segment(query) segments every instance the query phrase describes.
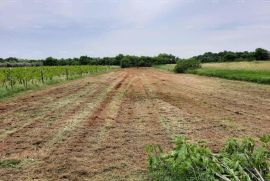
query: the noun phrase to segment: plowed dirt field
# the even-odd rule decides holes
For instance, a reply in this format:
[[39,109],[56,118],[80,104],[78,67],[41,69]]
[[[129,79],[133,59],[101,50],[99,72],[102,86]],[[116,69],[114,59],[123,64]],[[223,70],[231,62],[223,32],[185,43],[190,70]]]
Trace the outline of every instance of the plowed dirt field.
[[118,70],[104,74],[73,81],[59,85],[51,86],[46,89],[28,93],[0,102],[0,157],[2,165],[0,165],[0,180],[89,180],[93,181],[100,180],[142,180],[147,179],[147,156],[145,150],[146,144],[159,144],[168,150],[172,147],[171,140],[177,135],[186,135],[191,141],[206,140],[213,150],[218,150],[228,137],[241,137],[250,136],[256,138],[263,134],[270,133],[270,86],[184,74],[180,75],[164,72],[150,68]]

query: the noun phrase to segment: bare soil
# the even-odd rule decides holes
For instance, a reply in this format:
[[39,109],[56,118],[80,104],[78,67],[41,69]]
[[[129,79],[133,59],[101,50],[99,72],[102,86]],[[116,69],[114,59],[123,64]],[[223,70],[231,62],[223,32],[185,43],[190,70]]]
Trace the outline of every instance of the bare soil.
[[19,160],[19,165],[0,166],[0,180],[118,180],[147,180],[147,156],[145,150],[146,144],[159,144],[168,150],[172,147],[171,140],[178,135],[187,136],[191,142],[205,140],[213,150],[217,151],[228,137],[252,137],[256,139],[261,135],[270,133],[270,86],[184,74],[178,75],[149,68],[117,70],[116,71],[105,74],[73,81],[64,84],[53,86],[40,91],[33,92],[0,102],[0,161]]

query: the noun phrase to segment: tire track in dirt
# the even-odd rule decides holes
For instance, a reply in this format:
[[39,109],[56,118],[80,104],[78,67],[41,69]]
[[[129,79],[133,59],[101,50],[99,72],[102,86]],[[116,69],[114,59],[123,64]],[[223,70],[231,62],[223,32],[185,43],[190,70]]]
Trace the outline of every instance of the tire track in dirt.
[[[208,141],[210,146],[216,150],[223,144],[226,139],[233,136],[238,137],[248,136],[257,137],[269,133],[270,118],[266,111],[270,105],[270,99],[265,99],[266,94],[270,95],[270,87],[262,85],[255,86],[249,83],[238,83],[237,87],[235,82],[226,80],[203,77],[192,75],[177,75],[169,73],[165,73],[153,70],[146,72],[145,80],[149,81],[145,85],[151,90],[154,96],[156,108],[161,114],[163,125],[167,128],[167,132],[176,135],[185,135],[194,140],[204,139]],[[223,88],[223,84],[228,86]],[[238,88],[242,85],[242,89]]]
[[106,96],[89,118],[82,122],[83,124],[73,131],[72,137],[71,137],[51,150],[52,155],[48,154],[48,156],[43,158],[44,162],[38,168],[33,170],[31,175],[37,177],[27,177],[30,178],[56,180],[139,180],[146,177],[146,154],[144,149],[147,144],[154,143],[170,144],[163,129],[160,125],[158,115],[154,110],[151,110],[152,103],[144,100],[148,97],[142,85],[140,78],[136,78],[132,70],[127,77],[121,82],[115,86],[113,90]]
[[[68,129],[68,134],[65,133],[59,142],[54,143],[52,148],[47,150],[41,150],[43,156],[39,155],[41,164],[35,165],[32,171],[33,173],[32,178],[22,178],[25,179],[33,179],[39,175],[42,175],[39,177],[50,179],[55,178],[52,180],[64,179],[64,171],[75,171],[71,175],[77,176],[81,174],[81,170],[77,174],[75,170],[81,166],[78,164],[76,164],[76,160],[70,161],[67,161],[71,158],[80,157],[85,154],[87,154],[86,148],[89,144],[87,138],[88,137],[92,137],[97,130],[99,131],[101,130],[96,128],[103,124],[105,118],[103,114],[108,111],[108,107],[117,92],[117,90],[121,88],[123,82],[126,78],[126,76],[122,76],[121,80],[116,82],[117,83],[112,83],[113,87],[106,94],[103,99],[102,97],[100,103],[95,102],[91,102],[92,106],[94,104],[100,105],[90,111],[87,109],[83,111],[72,119],[71,127],[67,127]],[[43,173],[40,172],[42,167],[45,169]],[[31,167],[28,171],[27,172],[31,172]],[[69,166],[68,170],[64,169]],[[57,171],[56,175],[53,174]],[[36,168],[40,168],[37,171]],[[45,173],[48,171],[50,173]],[[62,171],[60,171],[62,167]],[[72,167],[72,169],[69,168]]]
[[[2,139],[9,135],[11,136],[13,134],[21,130],[24,130],[24,128],[35,128],[35,124],[40,121],[45,122],[49,120],[48,122],[52,122],[59,117],[66,113],[64,112],[73,111],[69,109],[73,107],[71,106],[76,106],[73,101],[80,101],[80,99],[84,99],[83,97],[94,91],[99,87],[101,82],[98,83],[92,84],[85,87],[74,93],[64,97],[49,104],[38,110],[38,114],[34,112],[28,114],[28,110],[27,112],[19,112],[15,114],[14,113],[11,115],[11,119],[5,119],[4,122],[5,124],[2,125],[0,130],[1,130],[0,138]],[[51,110],[49,110],[53,107],[55,109]]]
[[[0,104],[0,113],[1,117],[4,117],[5,115],[15,113],[21,110],[24,111],[30,112],[35,110],[41,107],[45,104],[52,102],[79,91],[79,90],[84,88],[87,87],[89,82],[91,82],[91,78],[87,77],[79,80],[73,80],[70,82],[61,85],[57,85],[49,86],[49,88],[40,91],[34,92],[29,91],[29,94],[23,94],[22,96],[11,98],[6,101],[1,101]],[[115,74],[111,72],[106,75],[107,76],[110,74]],[[101,77],[103,76],[105,75],[101,75]]]
[[[215,109],[216,107],[215,113],[219,109],[225,110],[231,114],[233,113],[242,115],[249,114],[253,114],[259,121],[261,117],[256,117],[257,110],[259,109],[263,112],[268,112],[270,103],[269,94],[269,86],[257,84],[238,81],[225,80],[217,78],[196,76],[197,75],[175,75],[167,73],[168,77],[163,76],[156,73],[160,76],[154,75],[155,79],[161,80],[159,82],[163,81],[163,86],[173,87],[174,93],[179,93],[183,92],[182,95],[187,95],[189,100],[193,100],[198,103],[209,103],[207,104],[201,104],[201,106],[207,106],[208,108]],[[269,119],[270,117],[265,117]]]
[[[2,139],[10,134],[12,134],[26,127],[31,127],[32,124],[36,121],[51,119],[50,122],[51,122],[55,119],[68,108],[76,105],[71,104],[77,99],[79,98],[83,99],[83,96],[90,93],[88,91],[96,89],[96,88],[105,83],[108,85],[113,80],[118,77],[113,76],[113,77],[109,76],[111,77],[105,77],[105,82],[95,81],[94,82],[91,78],[90,80],[92,81],[87,81],[86,86],[85,86],[78,91],[53,101],[48,104],[43,106],[44,107],[37,108],[38,110],[33,112],[25,111],[18,111],[15,113],[11,113],[10,115],[2,117],[3,118],[3,122],[1,122],[0,131],[0,138],[3,138]],[[70,89],[66,91],[70,92]],[[48,95],[48,97],[50,96],[52,95]],[[88,83],[91,82],[91,84]]]
[[[39,117],[39,118],[43,118],[45,113],[47,112],[50,117],[49,111],[51,111],[50,108],[55,107],[62,107],[66,105],[64,104],[68,104],[69,99],[73,99],[84,91],[88,91],[86,89],[90,87],[89,84],[95,83],[93,84],[97,85],[101,83],[102,82],[96,82],[94,81],[90,78],[86,78],[82,80],[78,80],[78,88],[74,89],[67,88],[66,93],[59,95],[58,93],[50,95],[51,92],[49,91],[45,100],[50,102],[47,103],[41,98],[36,97],[35,101],[25,102],[23,102],[26,107],[22,106],[22,108],[15,109],[14,111],[10,110],[1,114],[0,119],[1,123],[0,128],[0,138],[4,137],[8,134],[13,132],[26,126]],[[113,76],[109,76],[109,79],[114,80]],[[66,86],[64,85],[60,85],[61,88]],[[54,89],[58,89],[57,86],[56,88],[52,88]],[[31,96],[25,96],[28,97],[33,97]],[[76,85],[73,81],[73,84]],[[63,104],[64,105],[59,105],[59,104]],[[47,91],[43,91],[41,92],[45,92]],[[35,94],[39,95],[39,93]],[[5,135],[1,135],[1,134],[5,134]],[[20,104],[21,102],[17,103]],[[70,84],[69,82],[68,85]],[[54,96],[57,95],[56,97]]]
[[[249,115],[252,111],[256,111],[252,109],[259,109],[257,108],[263,109],[262,112],[266,111],[270,103],[269,96],[269,86],[262,85],[258,84],[250,83],[236,81],[232,81],[215,78],[202,77],[194,75],[174,75],[168,73],[166,83],[168,87],[173,87],[178,92],[182,91],[184,93],[189,92],[193,96],[187,95],[190,97],[195,97],[197,102],[205,101],[206,98],[210,99],[209,103],[213,104],[214,103],[221,103],[220,105],[230,106],[234,105],[236,109],[239,107],[243,109],[249,110]],[[218,104],[213,105],[217,108]],[[161,75],[159,77],[155,77],[160,79]],[[232,111],[229,108],[228,111]],[[230,98],[228,102],[228,97]],[[238,99],[241,97],[242,99]]]
[[[85,104],[88,103],[84,100],[93,100],[98,98],[102,92],[107,89],[102,83],[99,87],[92,87],[94,88],[91,92],[90,89],[86,89],[83,95],[75,96],[75,99],[70,100],[62,107],[58,109],[54,105],[53,110],[44,116],[40,118],[38,118],[33,121],[29,121],[29,123],[25,126],[15,132],[11,134],[7,138],[3,140],[1,145],[0,154],[2,158],[5,155],[1,155],[1,153],[6,153],[5,157],[6,156],[12,157],[16,153],[15,157],[20,155],[16,155],[18,154],[26,156],[30,154],[31,156],[31,150],[35,150],[43,146],[50,138],[53,133],[64,125],[69,119],[68,118],[72,116],[77,112],[84,108]],[[72,101],[76,101],[76,103],[70,104]],[[48,118],[50,122],[48,126],[48,124]],[[53,117],[54,121],[51,120]],[[111,85],[110,79],[109,80]]]
[[[41,126],[35,125],[31,126],[31,127],[21,131],[18,136],[12,135],[10,139],[15,139],[5,147],[6,150],[1,147],[1,153],[6,155],[12,152],[16,152],[14,153],[18,154],[12,157],[21,160],[27,159],[25,161],[38,158],[39,155],[44,155],[43,151],[47,151],[47,149],[51,149],[58,141],[61,141],[62,137],[67,136],[70,129],[74,126],[81,121],[80,115],[85,114],[89,114],[103,97],[107,90],[110,91],[110,87],[115,84],[109,80],[109,85],[107,84],[102,85],[98,89],[94,89],[94,92],[89,95],[83,97],[84,101],[77,104],[73,110],[69,110],[68,114],[63,116],[56,119],[55,124],[49,127],[42,127],[42,130],[34,133],[36,134],[31,135],[31,129],[37,129]],[[13,172],[16,170],[4,170],[4,171],[0,169],[0,179],[3,175],[7,175],[11,172]],[[116,75],[119,77],[115,81],[118,82],[118,79],[122,80],[123,73]],[[38,143],[38,145],[33,145],[33,143]],[[7,158],[12,158],[10,156]],[[10,180],[9,178],[5,180]]]
[[86,180],[93,180],[97,181],[102,180],[142,180],[147,178],[146,169],[146,162],[147,158],[145,150],[145,146],[149,144],[161,144],[170,148],[170,140],[161,126],[159,122],[159,116],[156,110],[152,109],[153,104],[143,86],[144,81],[141,76],[136,75],[136,72],[130,70],[129,73],[131,78],[128,82],[127,91],[116,118],[112,124],[113,126],[108,129],[107,137],[102,142],[98,144],[98,147],[93,154],[91,168],[94,172],[90,175],[88,175]]
[[[266,117],[256,116],[258,109],[265,109],[260,112],[267,112],[270,104],[270,100],[261,97],[261,94],[265,94],[265,90],[257,89],[257,95],[259,91],[259,96],[250,94],[240,90],[235,91],[235,90],[229,88],[233,86],[227,83],[230,81],[224,81],[214,78],[197,77],[194,75],[174,75],[167,73],[167,77],[160,75],[151,75],[149,72],[149,76],[151,76],[157,81],[153,82],[156,88],[160,86],[169,87],[170,89],[166,92],[166,88],[160,91],[156,91],[159,96],[172,103],[176,104],[176,98],[178,98],[177,105],[183,107],[183,106],[188,107],[187,101],[193,106],[190,108],[197,107],[196,111],[202,110],[202,112],[208,111],[207,115],[212,117],[216,117],[216,112],[220,112],[224,117],[233,115],[242,116],[242,119],[246,119],[245,116],[247,114],[253,114],[254,118],[258,121],[266,118],[270,119],[270,117]],[[238,97],[244,98],[243,100],[247,100],[250,102],[243,101]],[[202,115],[201,112],[196,115]],[[220,81],[219,85],[216,81]],[[201,82],[197,81],[201,79]]]

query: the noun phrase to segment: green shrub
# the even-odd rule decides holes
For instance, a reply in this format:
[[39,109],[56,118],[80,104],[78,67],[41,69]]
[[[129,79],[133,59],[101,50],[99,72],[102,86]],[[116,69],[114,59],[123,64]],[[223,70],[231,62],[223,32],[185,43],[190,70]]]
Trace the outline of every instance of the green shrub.
[[200,61],[196,59],[188,59],[186,60],[181,60],[177,61],[177,63],[174,69],[175,72],[178,73],[184,73],[190,70],[193,70],[201,67]]
[[220,180],[227,181],[263,181],[269,179],[269,160],[270,156],[269,149],[269,136],[261,139],[264,142],[261,147],[256,147],[253,139],[244,139],[243,141],[239,141],[232,139],[228,141],[219,153],[214,153],[207,147],[203,144],[189,144],[184,137],[178,137],[175,141],[175,147],[171,153],[165,155],[160,146],[151,145],[147,146],[148,158],[148,166],[149,176],[151,180],[160,181],[216,181]]

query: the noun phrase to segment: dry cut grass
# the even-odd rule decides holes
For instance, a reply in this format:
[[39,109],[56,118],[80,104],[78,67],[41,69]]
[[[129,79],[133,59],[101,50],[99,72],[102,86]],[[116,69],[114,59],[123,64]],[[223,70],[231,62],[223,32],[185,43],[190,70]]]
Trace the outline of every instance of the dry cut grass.
[[203,68],[213,68],[224,69],[233,70],[237,69],[244,70],[263,71],[267,71],[270,72],[270,61],[254,61],[252,62],[237,62],[219,63],[207,63],[202,65]]

